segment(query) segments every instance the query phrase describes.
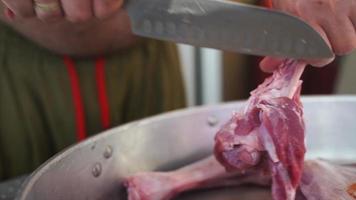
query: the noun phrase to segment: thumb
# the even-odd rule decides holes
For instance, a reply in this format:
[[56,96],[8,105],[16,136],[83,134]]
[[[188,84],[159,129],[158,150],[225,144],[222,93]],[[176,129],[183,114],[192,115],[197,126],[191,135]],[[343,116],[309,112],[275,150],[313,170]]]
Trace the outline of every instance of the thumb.
[[335,55],[334,57],[325,59],[311,60],[306,60],[305,62],[315,67],[323,67],[331,63],[335,58]]

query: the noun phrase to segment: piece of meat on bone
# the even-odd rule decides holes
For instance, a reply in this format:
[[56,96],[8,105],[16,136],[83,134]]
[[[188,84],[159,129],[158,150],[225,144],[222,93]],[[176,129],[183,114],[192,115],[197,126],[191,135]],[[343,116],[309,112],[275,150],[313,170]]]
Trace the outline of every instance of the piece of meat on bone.
[[296,200],[327,200],[331,199],[340,200],[356,200],[356,165],[352,166],[343,166],[331,163],[327,161],[322,160],[306,161],[305,164],[302,179],[300,186],[301,193],[304,195],[304,199],[302,198]]
[[221,164],[216,160],[214,156],[210,157],[177,170],[168,172],[143,172],[127,178],[124,182],[125,187],[127,188],[128,200],[168,200],[185,191],[204,188],[225,187],[250,183],[251,184],[266,185],[266,186],[270,184],[270,176],[267,171],[259,170],[249,170],[243,174],[227,172]]
[[[272,194],[275,200],[294,200],[295,192],[301,177],[305,151],[304,140],[304,127],[302,107],[300,100],[300,90],[301,84],[300,77],[306,65],[296,61],[286,60],[273,74],[270,78],[266,79],[256,90],[252,92],[245,109],[240,113],[235,114],[231,120],[220,130],[216,136],[215,156],[225,167],[233,173],[241,174],[245,177],[253,170],[260,168],[258,173],[252,174],[267,174],[271,173],[272,181]],[[182,191],[204,185],[205,180],[213,180],[225,173],[223,167],[216,168],[213,174],[210,170],[208,175],[197,173],[201,166],[209,166],[201,163],[175,172],[172,176],[166,176],[161,173],[148,174],[144,173],[130,178],[125,182],[128,187],[130,200],[151,200],[168,199]],[[264,172],[266,168],[270,169],[268,173]],[[208,163],[212,161],[205,161]]]
[[305,151],[305,141],[302,105],[300,101],[300,91],[302,82],[300,79],[305,67],[304,63],[290,60],[286,60],[273,74],[271,77],[266,79],[251,95],[244,110],[235,114],[232,118],[217,134],[215,138],[215,157],[225,166],[228,171],[237,172],[242,172],[260,165],[265,165],[269,167],[272,178],[272,195],[275,200],[294,200],[297,188],[301,178]]
[[[181,193],[186,191],[208,187],[212,187],[233,186],[245,184],[254,184],[264,186],[270,185],[270,174],[265,173],[261,170],[253,170],[249,171],[244,174],[238,174],[225,171],[217,161],[212,156],[208,158],[197,162],[180,169],[170,172],[147,172],[137,174],[126,179],[125,184],[127,188],[128,196],[128,200],[168,200]],[[305,162],[301,183],[297,195],[296,200],[328,200],[332,199],[343,200],[356,200],[356,166],[342,166],[327,161],[319,160],[311,160]]]

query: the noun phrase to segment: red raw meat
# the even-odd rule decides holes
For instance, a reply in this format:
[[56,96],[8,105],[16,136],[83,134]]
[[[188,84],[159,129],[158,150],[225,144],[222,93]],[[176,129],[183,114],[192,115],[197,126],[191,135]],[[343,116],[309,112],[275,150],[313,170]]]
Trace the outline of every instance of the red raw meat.
[[312,200],[356,200],[356,165],[352,166],[344,166],[333,164],[329,162],[321,160],[316,160],[314,161],[309,161],[305,162],[304,170],[300,187],[300,189],[304,197],[296,200],[305,200],[303,199]]
[[127,178],[124,183],[127,189],[128,196],[128,200],[168,200],[185,191],[196,189],[218,187],[224,187],[248,183],[252,183],[262,185],[270,185],[270,175],[260,170],[258,171],[251,170],[243,174],[235,173],[228,173],[220,163],[212,156],[203,160],[174,171],[168,172],[147,172],[139,173]]
[[305,67],[303,63],[292,61],[286,61],[278,70],[252,93],[247,105],[243,112],[234,114],[233,118],[220,130],[216,136],[215,156],[219,161],[212,157],[206,159],[172,172],[150,172],[140,173],[126,179],[124,183],[127,188],[129,200],[168,200],[185,191],[201,188],[237,185],[249,183],[267,186],[272,184],[272,195],[275,200],[356,200],[356,165],[343,166],[320,160],[308,161],[304,162],[305,147],[304,140],[304,127],[302,107],[300,100],[300,92],[301,84],[300,77]]
[[[209,187],[218,187],[233,186],[245,184],[253,184],[266,186],[271,184],[271,176],[267,171],[259,170],[250,170],[243,174],[230,173],[224,170],[220,163],[217,162],[213,156],[172,172],[150,172],[140,173],[126,179],[125,183],[128,193],[128,200],[169,200],[181,193],[190,190],[199,189]],[[356,165],[352,166],[343,166],[320,160],[305,161],[301,184],[296,196],[296,200],[356,200]]]
[[[166,200],[170,199],[181,192],[187,190],[191,188],[195,188],[211,180],[222,179],[233,176],[235,175],[226,173],[224,168],[214,159],[209,158],[204,160],[172,172],[146,172],[140,173],[128,178],[124,184],[128,189],[128,200]],[[205,172],[209,171],[209,173]]]
[[[272,77],[266,79],[256,90],[252,92],[247,105],[244,111],[236,114],[231,119],[216,135],[215,154],[216,158],[225,166],[228,171],[241,172],[259,166],[269,166],[270,172],[272,176],[272,195],[275,200],[294,200],[296,191],[301,178],[305,151],[305,141],[302,105],[300,101],[300,93],[301,83],[300,78],[305,67],[304,63],[290,60],[286,60],[273,75]],[[269,158],[261,161],[265,157]]]
[[[272,180],[272,194],[275,200],[294,200],[297,186],[301,178],[303,164],[305,151],[304,138],[304,127],[302,107],[300,100],[301,76],[306,64],[297,61],[287,60],[273,73],[271,77],[266,79],[256,90],[252,92],[246,107],[243,112],[237,113],[231,119],[216,135],[215,156],[229,171],[239,174],[245,174],[252,170],[259,170],[266,174],[271,174]],[[191,177],[192,171],[199,171],[194,169],[200,166],[208,166],[208,164],[188,167],[188,170],[183,169],[175,173],[175,176],[166,176],[159,178],[157,183],[149,181],[151,174],[147,175],[143,174],[130,178],[126,182],[129,189],[129,193],[130,199],[154,200],[155,199],[168,199],[181,191],[196,187],[196,185],[202,185],[200,178],[204,180],[214,179],[224,172],[222,167],[213,174],[209,173],[210,178],[205,174],[194,174],[195,179]],[[155,173],[155,177],[159,177],[162,173]],[[145,183],[151,182],[152,186]],[[161,183],[166,181],[166,185]]]

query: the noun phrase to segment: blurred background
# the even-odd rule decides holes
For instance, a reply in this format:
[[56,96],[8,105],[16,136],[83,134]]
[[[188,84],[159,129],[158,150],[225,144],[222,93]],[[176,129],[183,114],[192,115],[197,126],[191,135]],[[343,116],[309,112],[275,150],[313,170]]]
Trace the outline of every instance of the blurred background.
[[[180,58],[183,69],[186,89],[189,106],[208,104],[216,104],[222,102],[238,100],[247,98],[250,91],[263,81],[267,74],[263,73],[257,66],[262,57],[249,56],[203,48],[196,48],[186,45],[179,45]],[[323,68],[308,67],[303,76],[304,85],[303,86],[303,95],[332,94],[356,94],[356,52],[347,56],[339,57],[331,64]]]

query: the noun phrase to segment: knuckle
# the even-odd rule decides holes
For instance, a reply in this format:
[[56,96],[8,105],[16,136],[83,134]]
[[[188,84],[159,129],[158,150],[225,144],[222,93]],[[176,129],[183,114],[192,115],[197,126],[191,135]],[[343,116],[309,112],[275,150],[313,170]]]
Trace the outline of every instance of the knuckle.
[[95,13],[95,16],[99,19],[103,19],[107,18],[111,16],[115,13],[115,10],[110,10],[108,11],[102,12],[100,11]]
[[62,17],[62,15],[60,14],[51,14],[49,15],[45,14],[47,15],[41,14],[39,14],[37,15],[39,19],[45,22],[55,22],[61,19]]
[[19,12],[15,15],[21,18],[31,18],[35,16],[35,14],[34,13],[26,12]]
[[80,22],[84,22],[90,20],[92,17],[93,16],[89,13],[83,12],[79,12],[75,14],[70,14],[66,16],[67,20],[71,22],[77,23]]
[[334,6],[332,5],[331,1],[327,0],[300,0],[302,1],[297,1],[296,6],[299,13],[304,13],[304,15],[314,15],[316,16],[321,13],[331,13]]
[[32,6],[30,5],[32,4],[25,1],[12,0],[2,0],[4,1],[0,1],[5,4],[4,5],[12,10],[16,15],[16,16],[25,18],[29,17],[33,17],[35,14]]
[[333,1],[325,0],[303,0],[305,1],[309,1],[310,3],[310,5],[317,7],[322,7],[327,6],[325,7],[330,7],[330,6],[332,2]]
[[104,0],[97,2],[94,9],[95,13],[95,16],[98,18],[105,18],[113,14],[118,10],[120,9],[123,3],[123,1],[121,0]]
[[315,67],[323,67],[331,63],[335,58],[334,57],[329,59],[315,60],[308,60],[307,62],[311,65]]
[[100,19],[108,17],[111,13],[111,10],[101,9],[97,9],[95,12],[95,16]]
[[35,16],[35,14],[33,10],[29,9],[19,9],[17,13],[15,14],[18,16],[22,18],[30,18]]
[[8,5],[8,6],[16,15],[17,16],[23,18],[27,18],[35,16],[35,14],[34,10],[32,6],[22,5],[18,3],[14,2]]

